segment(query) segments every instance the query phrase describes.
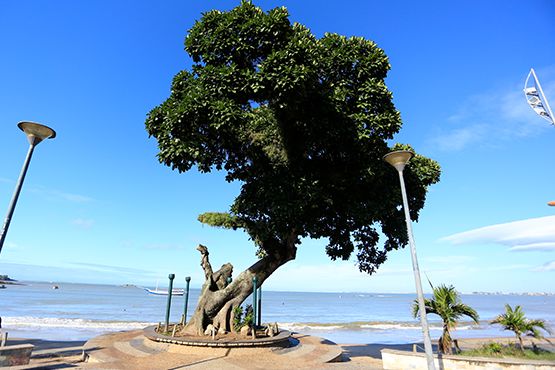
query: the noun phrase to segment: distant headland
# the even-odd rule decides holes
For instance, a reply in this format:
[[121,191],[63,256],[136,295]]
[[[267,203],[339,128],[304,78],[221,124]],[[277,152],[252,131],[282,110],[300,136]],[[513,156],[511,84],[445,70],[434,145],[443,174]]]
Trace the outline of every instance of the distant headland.
[[5,284],[11,284],[13,285],[18,284],[17,281],[17,280],[11,278],[7,275],[0,275],[0,284],[4,285]]
[[555,295],[555,293],[543,292],[523,292],[519,293],[513,292],[508,293],[504,292],[484,292],[476,291],[471,293],[471,294],[476,295],[509,295],[530,296],[550,296]]

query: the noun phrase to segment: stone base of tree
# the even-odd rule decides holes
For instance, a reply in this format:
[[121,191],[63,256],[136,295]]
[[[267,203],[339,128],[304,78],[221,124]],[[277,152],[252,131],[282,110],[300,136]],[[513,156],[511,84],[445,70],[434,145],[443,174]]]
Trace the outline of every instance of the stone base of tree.
[[214,339],[210,336],[185,336],[173,337],[170,335],[164,335],[156,332],[156,326],[150,326],[144,329],[144,334],[148,339],[159,342],[190,346],[213,347],[260,347],[264,346],[285,347],[289,346],[291,334],[288,330],[282,330],[276,335],[272,337],[261,335],[254,338],[245,338],[235,333],[221,334],[216,334]]

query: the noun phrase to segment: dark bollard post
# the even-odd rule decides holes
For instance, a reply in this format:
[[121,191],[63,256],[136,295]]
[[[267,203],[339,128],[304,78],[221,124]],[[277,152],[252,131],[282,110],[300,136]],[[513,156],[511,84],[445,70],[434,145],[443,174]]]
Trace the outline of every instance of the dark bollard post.
[[254,276],[252,282],[253,280],[253,326],[256,326],[257,314],[257,278],[258,277]]
[[187,277],[185,278],[186,282],[186,288],[184,294],[185,298],[184,309],[183,319],[182,321],[184,326],[186,324],[187,318],[188,303],[189,291],[189,287],[191,279],[191,277]]
[[167,332],[169,327],[169,321],[170,313],[171,303],[173,288],[173,281],[175,277],[175,274],[169,274],[168,276],[169,280],[168,295],[166,312],[165,323],[165,327],[164,332]]
[[262,287],[260,286],[258,290],[258,297],[257,295],[258,301],[257,307],[258,309],[258,326],[261,326],[262,323],[261,318],[261,312],[262,302],[261,298],[262,294]]

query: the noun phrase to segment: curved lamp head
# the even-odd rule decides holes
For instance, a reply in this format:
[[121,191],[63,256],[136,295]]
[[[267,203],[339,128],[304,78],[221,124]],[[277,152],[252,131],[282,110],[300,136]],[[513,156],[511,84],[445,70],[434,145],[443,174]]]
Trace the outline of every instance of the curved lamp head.
[[31,145],[36,145],[45,139],[52,139],[56,137],[56,132],[49,127],[38,123],[23,121],[18,123],[18,127],[25,133]]
[[404,167],[408,162],[414,155],[414,153],[410,151],[406,150],[397,150],[399,151],[394,151],[387,154],[382,158],[399,171],[403,171]]

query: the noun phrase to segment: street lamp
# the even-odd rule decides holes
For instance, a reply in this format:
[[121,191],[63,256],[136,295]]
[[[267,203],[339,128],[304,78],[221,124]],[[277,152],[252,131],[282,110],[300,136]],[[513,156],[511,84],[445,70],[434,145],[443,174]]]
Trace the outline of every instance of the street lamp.
[[424,344],[428,368],[429,369],[435,370],[434,360],[426,313],[423,293],[414,240],[413,235],[408,203],[403,173],[405,166],[414,155],[411,151],[403,150],[398,150],[387,154],[382,158],[395,168],[398,172],[400,183],[405,217],[410,248],[412,260],[412,264],[415,282],[422,329],[424,338]]
[[525,82],[524,93],[528,103],[531,108],[541,117],[545,119],[553,125],[555,125],[555,117],[552,112],[548,102],[547,98],[544,93],[539,80],[537,77],[533,68],[532,67]]
[[9,205],[7,214],[0,235],[0,252],[1,252],[4,242],[11,220],[21,189],[35,146],[37,146],[42,140],[55,138],[56,134],[54,130],[44,125],[38,123],[22,121],[18,123],[18,127],[25,133],[28,139],[30,146],[17,183],[13,196]]

